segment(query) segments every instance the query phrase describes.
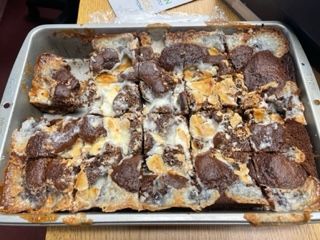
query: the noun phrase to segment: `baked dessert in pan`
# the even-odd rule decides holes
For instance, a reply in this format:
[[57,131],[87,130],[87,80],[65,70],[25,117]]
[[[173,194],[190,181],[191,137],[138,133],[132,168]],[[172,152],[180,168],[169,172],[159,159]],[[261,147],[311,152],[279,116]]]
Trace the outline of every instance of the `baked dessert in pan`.
[[99,35],[92,39],[92,51],[87,59],[68,59],[49,53],[43,53],[37,59],[31,88],[29,92],[30,102],[41,111],[49,114],[38,119],[28,118],[13,134],[2,199],[3,210],[9,213],[28,212],[50,212],[66,211],[75,212],[98,208],[105,212],[112,212],[123,209],[156,211],[171,208],[189,208],[195,211],[211,208],[240,208],[261,209],[282,212],[319,209],[320,185],[316,170],[312,147],[305,125],[304,107],[299,98],[300,93],[295,78],[294,65],[285,36],[275,28],[241,30],[231,34],[220,31],[167,32],[162,36],[154,36],[148,32]]

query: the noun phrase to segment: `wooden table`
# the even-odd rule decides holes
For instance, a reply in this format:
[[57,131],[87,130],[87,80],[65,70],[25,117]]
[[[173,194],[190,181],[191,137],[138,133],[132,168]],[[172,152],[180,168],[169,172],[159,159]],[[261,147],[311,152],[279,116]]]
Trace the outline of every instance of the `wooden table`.
[[[298,239],[296,240],[306,239],[311,240],[320,238],[320,224],[310,224],[306,225],[300,225],[272,227],[231,226],[164,226],[160,227],[156,226],[146,227],[48,227],[46,238],[48,240],[58,240],[62,239],[75,240],[91,240],[110,239],[114,240],[141,239],[152,239],[159,240],[180,239],[184,240],[191,239],[238,239],[236,240],[261,239],[271,240],[276,239]],[[205,14],[210,16],[217,8],[223,12],[231,20],[238,20],[237,15],[219,0],[198,0],[198,1],[174,8],[167,12],[179,12]],[[90,14],[99,11],[106,11],[111,21],[115,16],[107,0],[80,0],[78,19],[78,23],[82,24],[90,21]]]

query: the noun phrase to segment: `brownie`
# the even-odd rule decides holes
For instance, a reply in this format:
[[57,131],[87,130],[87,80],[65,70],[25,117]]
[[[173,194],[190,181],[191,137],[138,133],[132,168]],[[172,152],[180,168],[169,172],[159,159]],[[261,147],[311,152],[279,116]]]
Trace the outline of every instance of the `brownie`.
[[262,188],[275,211],[297,211],[306,209],[311,205],[316,203],[317,195],[316,191],[319,191],[319,186],[318,181],[307,173],[302,164],[293,160],[288,158],[284,153],[257,153],[253,155],[253,170],[250,174]]
[[228,152],[228,154],[224,154],[220,151],[211,149],[209,151],[194,155],[193,158],[198,185],[200,186],[200,196],[199,194],[200,205],[202,208],[211,207],[215,204],[233,205],[238,204],[243,204],[255,206],[265,207],[269,205],[260,188],[249,174],[251,155],[240,152]]
[[29,94],[30,103],[31,103],[37,107],[42,111],[52,113],[67,113],[74,112],[87,103],[89,90],[88,83],[92,75],[90,74],[88,60],[84,59],[65,59],[56,55],[48,53],[42,53],[37,60],[34,69],[34,76],[32,80],[32,85]]

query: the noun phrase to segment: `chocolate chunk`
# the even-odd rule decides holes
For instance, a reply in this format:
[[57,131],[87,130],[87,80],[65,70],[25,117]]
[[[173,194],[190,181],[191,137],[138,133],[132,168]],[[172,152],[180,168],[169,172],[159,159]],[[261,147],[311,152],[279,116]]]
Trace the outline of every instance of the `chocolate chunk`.
[[74,99],[75,97],[78,93],[80,88],[80,84],[79,82],[71,73],[67,68],[63,68],[53,74],[52,78],[56,80],[58,83],[55,88],[53,98],[53,104],[58,106],[63,105],[71,106],[79,104],[78,103],[77,99]]
[[100,136],[106,134],[106,131],[103,125],[103,120],[101,117],[92,115],[88,115],[88,116],[83,117],[80,123],[80,130],[79,134],[82,139],[87,142],[92,143]]
[[27,161],[25,172],[26,174],[26,184],[27,188],[32,192],[35,192],[45,187],[46,173],[46,168],[48,160],[47,158],[38,158],[40,159],[31,160]]
[[91,185],[95,184],[99,177],[104,176],[105,176],[107,172],[106,168],[104,171],[103,168],[104,168],[102,164],[103,163],[100,158],[96,157],[94,157],[88,164],[85,168],[85,173],[86,173],[89,185]]
[[71,81],[73,82],[74,78],[75,79],[73,75],[71,74],[69,69],[66,67],[67,68],[62,68],[52,74],[52,78],[58,82],[59,83],[65,84]]
[[159,180],[156,175],[143,175],[140,182],[141,187],[140,188],[140,195],[145,197],[145,201],[147,202],[158,203],[163,199],[163,196],[167,194],[168,190],[167,186],[164,182]]
[[214,147],[217,149],[223,150],[227,150],[232,151],[232,150],[237,151],[242,151],[247,152],[251,151],[251,148],[250,143],[248,138],[242,138],[238,137],[235,133],[231,132],[219,132],[214,136],[213,141]]
[[307,175],[305,171],[300,165],[293,161],[288,160],[285,156],[280,154],[262,153],[258,153],[253,156],[254,167],[256,172],[256,178],[257,182],[261,185],[277,188],[292,189],[299,187],[303,185],[307,177]]
[[147,61],[151,60],[155,58],[153,51],[154,50],[150,47],[141,47],[136,50],[136,55],[137,61],[141,62],[146,61]]
[[36,134],[29,139],[26,148],[26,155],[28,159],[32,158],[47,157],[51,157],[55,156],[55,154],[51,152],[49,147],[48,142],[49,136],[45,133],[41,132],[37,132]]
[[121,163],[117,166],[113,167],[113,171],[111,175],[112,178],[114,182],[115,182],[121,187],[125,189],[130,192],[138,192],[140,184],[139,183],[139,177],[140,175],[139,166],[142,161],[142,156],[140,155],[135,155],[135,156],[128,158],[123,159]]
[[125,70],[121,73],[120,74],[120,79],[133,82],[137,82],[137,83],[139,82],[138,71],[138,67],[131,67]]
[[293,59],[290,53],[287,53],[281,57],[281,61],[284,67],[284,70],[287,77],[287,80],[296,81],[296,75],[294,63]]
[[168,173],[170,174],[165,175],[161,177],[160,176],[160,181],[163,181],[165,184],[170,186],[176,189],[180,189],[186,187],[188,180],[188,179],[182,176],[181,176],[174,174]]
[[182,164],[182,163],[178,158],[176,155],[180,154],[184,155],[183,148],[181,145],[176,145],[178,146],[166,146],[163,153],[163,158],[164,162],[170,166],[181,166]]
[[160,95],[170,90],[172,83],[173,85],[173,80],[167,72],[166,72],[158,66],[156,62],[152,61],[148,61],[144,62],[138,63],[138,76],[152,91],[155,95]]
[[188,99],[187,94],[184,90],[183,92],[179,93],[177,102],[181,109],[181,112],[185,114],[188,114],[189,110],[188,105]]
[[255,53],[249,61],[247,65],[244,69],[244,78],[245,84],[250,91],[256,90],[260,87],[264,85],[273,81],[279,84],[278,87],[281,90],[284,85],[284,81],[288,80],[284,69],[282,64],[280,60],[276,57],[269,51],[260,51],[262,52]]
[[79,131],[80,129],[76,121],[71,121],[62,128],[59,132],[55,133],[50,136],[52,147],[54,153],[58,153],[70,148],[76,141],[79,135]]
[[169,129],[174,122],[173,121],[173,115],[169,114],[160,114],[156,115],[155,119],[153,119],[155,124],[156,124],[158,132],[164,133]]
[[315,161],[313,153],[312,146],[307,130],[305,126],[292,120],[288,120],[285,124],[284,130],[285,142],[286,145],[282,151],[285,153],[288,151],[288,147],[292,147],[292,146],[296,147],[301,151],[303,152],[305,156],[305,160],[301,164],[307,172],[309,174],[316,177],[318,176],[316,168]]
[[150,190],[152,191],[154,183],[154,180],[158,177],[155,175],[143,175],[140,182],[140,191],[141,193],[145,193],[150,192]]
[[108,143],[106,143],[104,147],[103,153],[102,153],[100,161],[101,161],[103,165],[114,165],[118,164],[123,157],[122,154],[121,148]]
[[203,62],[206,63],[213,65],[218,65],[224,60],[226,60],[226,57],[223,55],[217,55],[211,56],[213,55],[207,55]]
[[105,69],[109,70],[113,68],[120,60],[118,54],[118,53],[115,49],[109,48],[107,48],[102,51],[98,53],[90,58],[90,65],[92,69],[95,73],[97,73]]
[[254,124],[250,126],[251,133],[250,140],[253,149],[257,152],[261,151],[266,152],[274,152],[279,151],[282,146],[284,142],[284,130],[282,124],[273,123],[271,124],[266,125],[258,124]]
[[231,64],[226,60],[225,61],[221,61],[218,65],[219,67],[218,71],[218,75],[220,76],[228,74],[232,74],[234,71],[234,69],[233,69]]
[[46,179],[50,182],[52,182],[54,186],[58,191],[62,191],[66,189],[72,181],[71,176],[71,172],[68,168],[66,164],[61,162],[61,159],[56,158],[58,159],[51,159],[51,161],[48,161],[48,164],[46,170]]
[[146,153],[152,149],[154,143],[153,142],[153,138],[151,134],[149,133],[144,133],[144,153]]
[[208,54],[204,48],[194,44],[188,44],[180,43],[178,44],[174,44],[170,46],[164,48],[161,53],[159,60],[160,64],[165,70],[169,71],[173,71],[175,67],[187,67],[192,66],[201,62],[203,62],[203,60],[207,58]]
[[141,108],[141,103],[139,91],[137,86],[126,85],[120,90],[118,94],[115,98],[113,102],[112,107],[117,116],[124,114],[126,112],[131,111],[131,112],[135,111],[139,111]]
[[230,168],[224,163],[215,158],[209,151],[205,153],[197,156],[195,160],[195,170],[202,183],[207,187],[211,189],[214,188],[218,188],[222,192],[235,181],[238,180],[236,176]]
[[54,94],[55,98],[64,99],[62,98],[67,98],[71,97],[71,89],[69,89],[66,85],[62,84],[58,84],[55,89],[55,90]]
[[241,70],[242,68],[246,66],[251,57],[253,53],[253,49],[251,47],[243,45],[237,47],[230,52],[230,58],[233,65],[237,71]]

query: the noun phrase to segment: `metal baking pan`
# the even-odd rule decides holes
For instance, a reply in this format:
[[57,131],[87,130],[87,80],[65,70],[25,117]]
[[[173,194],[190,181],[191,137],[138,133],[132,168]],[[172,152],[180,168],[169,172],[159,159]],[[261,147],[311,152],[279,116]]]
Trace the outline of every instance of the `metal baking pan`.
[[[317,100],[320,100],[320,91],[309,62],[296,36],[286,27],[278,22],[246,22],[220,23],[193,22],[170,25],[164,24],[145,25],[141,24],[103,25],[48,25],[40,26],[32,30],[25,39],[12,70],[1,102],[0,111],[0,179],[3,179],[5,167],[7,162],[10,143],[13,130],[20,127],[22,121],[31,116],[41,116],[40,112],[28,102],[28,90],[31,84],[33,66],[38,55],[43,52],[48,51],[66,57],[86,57],[91,49],[90,44],[83,40],[96,33],[113,33],[143,31],[149,30],[161,32],[169,27],[171,31],[192,29],[199,30],[209,30],[220,29],[227,33],[231,33],[240,28],[257,27],[273,27],[282,31],[288,38],[290,45],[290,52],[294,59],[296,67],[298,84],[301,90],[301,99],[305,106],[305,115],[308,123],[307,127],[314,149],[318,171],[320,171],[320,106]],[[245,219],[246,213],[240,210],[210,211],[196,213],[189,210],[167,210],[159,212],[145,212],[123,211],[116,213],[87,212],[78,214],[61,213],[35,217],[29,214],[18,214],[14,215],[0,214],[0,225],[55,225],[88,223],[102,225],[137,225],[166,224],[250,224]],[[320,212],[312,212],[310,222],[320,222]],[[259,212],[260,215],[266,214],[270,216],[278,214],[269,212]]]

